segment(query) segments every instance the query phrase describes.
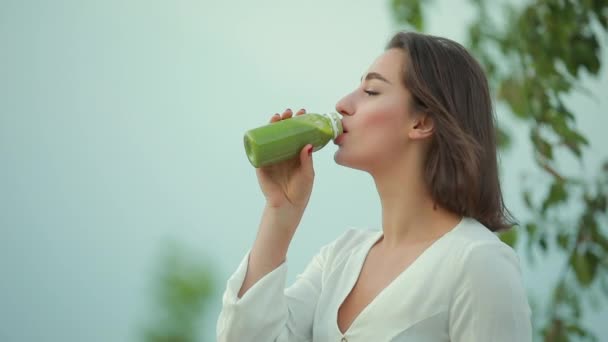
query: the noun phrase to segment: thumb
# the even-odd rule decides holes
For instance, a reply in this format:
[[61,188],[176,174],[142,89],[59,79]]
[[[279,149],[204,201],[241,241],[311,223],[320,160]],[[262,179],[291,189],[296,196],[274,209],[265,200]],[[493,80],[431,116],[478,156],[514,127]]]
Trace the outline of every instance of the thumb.
[[312,158],[313,145],[309,144],[308,144],[301,150],[300,155],[300,160],[302,169],[308,176],[313,177],[314,177],[313,159]]

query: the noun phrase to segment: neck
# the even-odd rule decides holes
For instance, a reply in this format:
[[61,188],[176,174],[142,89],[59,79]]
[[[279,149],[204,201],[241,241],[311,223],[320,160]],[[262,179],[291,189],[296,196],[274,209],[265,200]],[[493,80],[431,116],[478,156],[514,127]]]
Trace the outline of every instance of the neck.
[[383,234],[382,245],[389,249],[401,249],[405,245],[424,243],[437,239],[451,229],[460,221],[461,217],[435,204],[423,180],[422,168],[414,166],[421,164],[405,161],[401,163],[396,163],[389,169],[372,173],[381,202],[382,208],[382,220]]

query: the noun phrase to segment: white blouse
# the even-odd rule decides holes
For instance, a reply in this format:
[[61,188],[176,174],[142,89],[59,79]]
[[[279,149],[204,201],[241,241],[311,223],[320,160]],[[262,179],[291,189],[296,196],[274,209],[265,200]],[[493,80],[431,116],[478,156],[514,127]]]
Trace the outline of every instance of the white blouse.
[[332,243],[323,247],[289,288],[285,289],[287,267],[284,263],[258,281],[239,299],[237,295],[246,276],[249,252],[246,254],[236,271],[229,279],[223,298],[223,307],[217,323],[217,339],[222,342],[308,341],[363,342],[439,342],[443,341],[462,342],[532,342],[531,313],[522,281],[518,258],[513,250],[482,224],[471,218],[464,218],[458,225],[438,239],[395,279],[358,315],[344,334],[338,329],[337,318],[338,309],[355,284],[369,250],[382,236],[382,231],[350,229]]

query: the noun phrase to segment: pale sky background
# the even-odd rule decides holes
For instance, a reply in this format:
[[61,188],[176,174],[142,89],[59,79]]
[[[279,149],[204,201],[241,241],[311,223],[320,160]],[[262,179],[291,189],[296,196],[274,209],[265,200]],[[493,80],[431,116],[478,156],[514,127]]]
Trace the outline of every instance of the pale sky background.
[[[223,288],[226,281],[252,243],[263,204],[253,170],[245,156],[242,144],[242,132],[266,122],[269,115],[288,107],[316,112],[332,111],[337,100],[357,86],[359,79],[398,27],[392,23],[387,1],[338,0],[284,1],[49,1],[1,0],[0,5],[0,228],[0,341],[136,341],[152,299],[149,290],[165,239],[178,239],[214,265],[218,289],[203,328],[206,341],[212,341]],[[337,166],[333,161],[333,144],[314,155],[317,178],[310,204],[288,255],[290,283],[320,248],[335,238],[349,226],[380,228],[380,207],[371,179],[366,174]],[[606,159],[608,68],[603,68],[600,79],[589,79],[586,84],[597,98],[574,96],[570,102],[579,114],[580,126],[593,143],[582,170],[593,175],[601,159]],[[499,111],[499,119],[509,127],[515,138],[513,149],[503,156],[505,199],[518,217],[525,217],[517,185],[521,171],[531,164],[527,127]],[[463,42],[466,22],[474,15],[466,1],[436,1],[428,19],[430,32]],[[526,288],[543,300],[562,261],[556,257],[532,270],[521,252]],[[600,313],[589,312],[588,324],[601,336],[608,336],[606,309]],[[581,166],[566,158],[564,170],[577,171]]]

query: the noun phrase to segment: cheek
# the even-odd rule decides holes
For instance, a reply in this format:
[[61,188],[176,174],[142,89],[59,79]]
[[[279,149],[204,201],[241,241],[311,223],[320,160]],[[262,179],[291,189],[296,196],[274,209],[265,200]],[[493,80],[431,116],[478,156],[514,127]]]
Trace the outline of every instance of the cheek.
[[367,129],[375,129],[387,127],[394,125],[395,121],[396,121],[393,114],[385,111],[383,112],[378,111],[374,113],[366,116],[362,120],[361,125]]
[[366,126],[370,128],[375,127],[381,127],[392,126],[393,128],[399,125],[403,125],[406,114],[406,110],[403,98],[391,93],[378,97],[362,104],[360,120],[362,126]]
[[362,118],[360,127],[362,128],[360,132],[364,140],[371,140],[367,143],[393,143],[402,140],[404,122],[399,111],[390,108],[384,111],[378,110]]

